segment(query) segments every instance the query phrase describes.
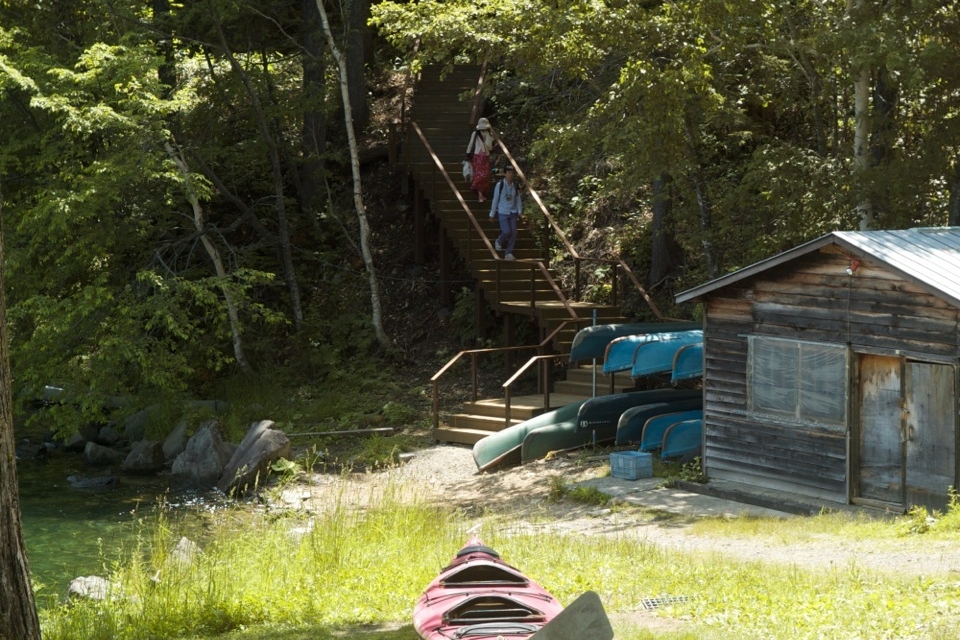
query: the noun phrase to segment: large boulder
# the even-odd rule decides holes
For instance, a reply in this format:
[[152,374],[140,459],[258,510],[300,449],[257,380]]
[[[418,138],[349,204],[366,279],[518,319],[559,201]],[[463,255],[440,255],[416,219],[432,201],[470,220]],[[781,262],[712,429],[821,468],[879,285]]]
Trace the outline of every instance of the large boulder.
[[267,477],[271,463],[281,458],[289,458],[291,454],[291,444],[286,434],[277,429],[273,421],[265,420],[253,424],[248,431],[235,453],[226,466],[216,487],[227,494],[241,493],[254,488]]
[[122,466],[123,471],[132,474],[152,474],[161,471],[165,465],[166,460],[162,447],[158,442],[149,440],[143,440],[134,443]]
[[187,479],[189,483],[197,488],[205,489],[214,486],[222,475],[227,464],[231,459],[235,451],[235,447],[223,441],[218,424],[214,419],[203,424],[193,436],[189,439],[183,452],[176,457],[172,466],[172,473]]
[[111,595],[114,590],[114,586],[105,578],[98,576],[82,576],[73,579],[68,585],[66,595],[68,600],[83,599],[101,601],[105,600]]
[[108,466],[122,463],[127,456],[124,452],[100,445],[94,442],[90,441],[86,443],[84,450],[84,456],[87,463],[93,466]]
[[164,441],[162,447],[164,455],[167,460],[172,460],[185,450],[187,439],[188,424],[185,420],[181,420],[167,436]]

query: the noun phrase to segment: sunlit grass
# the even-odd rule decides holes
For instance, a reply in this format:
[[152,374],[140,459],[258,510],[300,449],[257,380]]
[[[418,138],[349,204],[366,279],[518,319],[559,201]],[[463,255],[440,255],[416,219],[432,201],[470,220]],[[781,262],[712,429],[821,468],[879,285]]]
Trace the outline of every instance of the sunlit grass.
[[[78,602],[65,607],[49,601],[41,612],[46,640],[103,639],[221,638],[228,640],[353,638],[387,640],[415,637],[410,624],[412,606],[424,587],[467,539],[470,522],[455,512],[398,496],[411,488],[392,485],[363,509],[348,495],[335,496],[321,513],[303,514],[225,512],[218,515],[194,560],[181,563],[171,551],[181,535],[170,521],[144,533],[138,546],[111,568],[110,579],[118,586],[114,598],[104,603]],[[490,518],[480,527],[479,536],[567,604],[587,589],[596,591],[615,620],[618,640],[712,638],[764,639],[953,638],[960,618],[960,583],[876,574],[851,566],[806,570],[796,567],[734,561],[719,555],[670,551],[629,535],[607,536],[534,532],[502,518]],[[803,535],[849,535],[859,527],[888,526],[891,539],[897,534],[893,524],[822,516],[778,521],[738,519],[696,526],[731,535],[790,538]],[[643,615],[672,623],[652,632],[631,621],[627,613],[641,611],[644,598],[686,598]]]

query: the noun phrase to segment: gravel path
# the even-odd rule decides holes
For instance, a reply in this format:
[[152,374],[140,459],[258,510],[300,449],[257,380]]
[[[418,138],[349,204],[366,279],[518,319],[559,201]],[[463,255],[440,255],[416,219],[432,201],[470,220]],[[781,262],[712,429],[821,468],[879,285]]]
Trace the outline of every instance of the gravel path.
[[[692,531],[694,521],[705,516],[749,514],[776,517],[800,517],[660,487],[656,479],[624,490],[625,481],[603,478],[604,460],[586,460],[562,457],[488,473],[478,473],[469,447],[439,445],[417,452],[406,464],[384,472],[343,476],[313,475],[308,483],[285,490],[281,498],[289,505],[316,508],[329,500],[332,491],[363,504],[386,487],[428,500],[436,499],[461,510],[470,517],[507,517],[519,527],[597,535],[630,535],[665,548],[702,553],[717,553],[747,561],[769,562],[807,567],[854,567],[895,573],[956,578],[960,570],[960,543],[906,538],[901,541],[864,542],[832,537],[813,538],[797,543],[785,543],[758,536],[741,539],[724,536],[698,535]],[[550,500],[551,488],[560,483],[569,487],[581,482],[615,496],[621,507],[613,509],[585,505],[569,500]]]

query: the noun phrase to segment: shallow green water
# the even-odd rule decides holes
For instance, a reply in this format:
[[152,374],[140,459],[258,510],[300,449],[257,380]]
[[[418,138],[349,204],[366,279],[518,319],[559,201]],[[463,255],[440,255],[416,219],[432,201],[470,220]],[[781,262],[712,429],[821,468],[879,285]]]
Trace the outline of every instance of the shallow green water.
[[156,504],[162,498],[180,505],[179,511],[187,514],[203,501],[195,494],[169,494],[163,477],[141,478],[122,476],[119,486],[96,489],[73,488],[66,479],[71,475],[90,477],[109,474],[105,471],[86,468],[82,456],[71,454],[53,454],[45,461],[20,460],[17,466],[24,537],[33,582],[42,586],[40,594],[61,596],[72,578],[87,575],[106,575],[109,564],[117,559],[124,549],[130,549],[138,536],[148,529],[154,521]]

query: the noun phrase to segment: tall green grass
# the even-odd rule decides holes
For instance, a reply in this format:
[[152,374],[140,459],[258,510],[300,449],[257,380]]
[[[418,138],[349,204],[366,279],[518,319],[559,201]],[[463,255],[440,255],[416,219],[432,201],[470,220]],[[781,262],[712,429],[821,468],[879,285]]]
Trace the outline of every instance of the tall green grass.
[[[410,488],[393,485],[360,508],[351,495],[341,494],[315,514],[225,512],[218,515],[193,562],[180,563],[171,551],[180,536],[173,521],[145,531],[138,544],[108,569],[118,590],[107,602],[48,603],[41,613],[46,640],[108,639],[219,638],[242,640],[351,637],[390,640],[414,637],[409,624],[412,608],[421,591],[471,534],[468,521],[457,513],[399,496]],[[545,526],[538,532],[503,519],[487,519],[476,533],[508,562],[518,566],[567,604],[586,589],[597,591],[610,613],[638,611],[644,598],[679,596],[689,599],[657,610],[658,615],[678,620],[679,629],[658,634],[626,623],[618,623],[617,640],[649,638],[832,639],[953,638],[960,618],[960,582],[873,574],[851,566],[815,570],[733,561],[722,556],[668,551],[631,536],[589,536],[551,532]]]

